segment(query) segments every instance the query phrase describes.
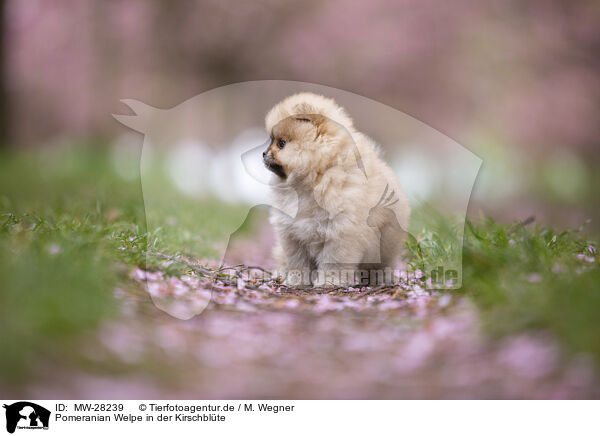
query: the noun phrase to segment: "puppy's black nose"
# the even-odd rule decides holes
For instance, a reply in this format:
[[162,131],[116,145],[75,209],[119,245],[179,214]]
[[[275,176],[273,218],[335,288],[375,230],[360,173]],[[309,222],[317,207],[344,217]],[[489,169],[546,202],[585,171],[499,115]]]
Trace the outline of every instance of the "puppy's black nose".
[[267,151],[264,151],[262,154],[263,158],[265,158],[267,154]]

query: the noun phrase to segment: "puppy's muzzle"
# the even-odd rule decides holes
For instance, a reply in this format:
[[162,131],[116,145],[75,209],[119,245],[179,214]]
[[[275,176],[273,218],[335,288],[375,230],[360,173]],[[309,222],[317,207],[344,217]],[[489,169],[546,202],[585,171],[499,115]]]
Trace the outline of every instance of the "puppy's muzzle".
[[263,152],[263,160],[265,167],[278,176],[282,178],[286,178],[285,172],[282,166],[278,164],[271,153],[268,150]]

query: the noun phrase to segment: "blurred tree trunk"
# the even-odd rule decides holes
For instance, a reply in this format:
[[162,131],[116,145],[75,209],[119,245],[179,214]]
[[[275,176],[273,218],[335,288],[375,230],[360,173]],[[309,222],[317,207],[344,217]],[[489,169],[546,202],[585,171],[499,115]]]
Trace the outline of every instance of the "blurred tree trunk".
[[6,36],[6,12],[7,0],[0,0],[0,148],[6,148],[9,144],[10,139],[9,106],[8,98],[7,75]]

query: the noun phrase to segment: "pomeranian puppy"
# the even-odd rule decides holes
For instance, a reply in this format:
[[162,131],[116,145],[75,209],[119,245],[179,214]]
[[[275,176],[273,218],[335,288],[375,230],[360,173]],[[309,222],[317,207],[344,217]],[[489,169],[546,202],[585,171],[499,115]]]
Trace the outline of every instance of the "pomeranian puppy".
[[[271,140],[263,155],[264,164],[273,174],[271,188],[274,206],[270,219],[276,234],[275,257],[278,263],[278,273],[288,285],[326,285],[373,284],[390,281],[390,275],[398,263],[408,225],[410,210],[407,200],[391,168],[380,158],[377,146],[371,139],[356,130],[350,117],[334,100],[311,93],[299,93],[286,98],[267,113],[265,123]],[[297,212],[293,217],[283,211],[296,204]]]

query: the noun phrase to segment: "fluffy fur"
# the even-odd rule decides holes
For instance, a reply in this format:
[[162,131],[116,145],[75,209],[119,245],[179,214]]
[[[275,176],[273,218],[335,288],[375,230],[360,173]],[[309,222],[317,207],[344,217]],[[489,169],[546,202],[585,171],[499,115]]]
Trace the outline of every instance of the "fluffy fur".
[[[274,207],[270,218],[277,237],[275,254],[279,264],[279,270],[289,284],[298,284],[298,273],[302,274],[302,283],[341,285],[364,279],[357,276],[365,271],[394,269],[398,262],[408,224],[410,211],[407,200],[391,168],[379,157],[376,146],[371,139],[356,130],[350,117],[334,100],[311,93],[300,93],[286,98],[269,111],[264,122],[272,140],[263,155],[266,166],[274,173],[272,188]],[[290,216],[282,211],[297,201],[297,215]]]

